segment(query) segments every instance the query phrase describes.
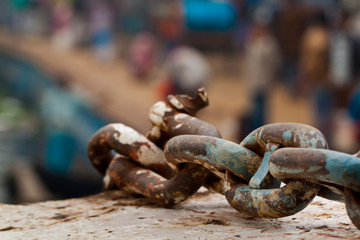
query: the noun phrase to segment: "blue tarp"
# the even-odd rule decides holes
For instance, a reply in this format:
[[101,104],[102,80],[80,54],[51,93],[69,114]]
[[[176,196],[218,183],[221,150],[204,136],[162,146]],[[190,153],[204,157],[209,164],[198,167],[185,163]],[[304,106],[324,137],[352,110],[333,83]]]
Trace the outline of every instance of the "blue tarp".
[[231,3],[224,1],[202,0],[183,0],[183,6],[185,22],[186,27],[190,30],[197,31],[226,31],[230,30],[234,27],[236,23],[237,13],[235,7]]

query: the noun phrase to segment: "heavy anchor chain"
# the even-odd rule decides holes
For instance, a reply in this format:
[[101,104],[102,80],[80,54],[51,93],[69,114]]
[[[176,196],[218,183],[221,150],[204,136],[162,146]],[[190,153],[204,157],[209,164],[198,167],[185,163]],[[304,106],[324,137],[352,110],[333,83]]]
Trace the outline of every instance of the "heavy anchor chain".
[[230,205],[240,212],[254,217],[273,218],[289,216],[302,210],[317,196],[345,203],[349,217],[356,227],[360,229],[360,163],[359,154],[351,155],[329,150],[325,138],[321,132],[308,125],[292,123],[281,123],[265,125],[253,131],[239,144],[222,139],[215,127],[195,117],[196,112],[209,104],[205,89],[200,89],[194,99],[184,95],[169,96],[167,100],[156,103],[150,111],[150,120],[153,126],[145,136],[122,124],[111,124],[99,130],[90,140],[88,151],[90,160],[96,169],[104,176],[105,188],[117,187],[140,194],[163,206],[170,206],[182,202],[197,191],[203,185],[214,189],[225,196]]
[[[212,137],[194,136],[179,136],[171,139],[168,143],[165,149],[165,156],[172,155],[176,152],[176,157],[181,159],[183,155],[190,155],[193,159],[197,159],[201,157],[203,165],[225,170],[225,177],[226,183],[224,191],[226,198],[231,206],[241,212],[254,217],[282,217],[294,214],[306,207],[317,194],[320,190],[320,186],[306,181],[297,179],[291,180],[284,186],[280,188],[280,181],[273,177],[269,170],[269,160],[272,155],[277,149],[285,147],[314,148],[327,148],[327,144],[323,135],[316,129],[307,125],[290,123],[281,123],[277,124],[272,124],[261,127],[249,134],[239,145],[225,140]],[[250,157],[248,161],[242,161],[242,155],[251,155],[256,157]],[[189,146],[188,142],[194,143]],[[177,150],[181,147],[180,151]]]
[[[306,207],[316,195],[331,200],[345,202],[348,215],[355,226],[360,230],[360,163],[359,154],[352,155],[329,150],[324,136],[316,129],[307,125],[291,123],[278,123],[263,126],[250,133],[239,145],[229,141],[212,137],[200,136],[178,136],[171,139],[165,147],[165,156],[172,155],[179,159],[186,155],[190,162],[197,162],[214,171],[225,171],[225,179],[226,183],[224,193],[230,205],[240,212],[254,217],[275,218],[293,215]],[[244,162],[241,156],[245,155],[258,156],[252,160],[248,157]],[[286,185],[280,187],[281,182]],[[262,161],[258,161],[259,157]]]
[[[211,177],[212,173],[204,167],[197,164],[176,164],[171,158],[165,158],[162,149],[165,143],[171,138],[178,135],[185,134],[207,135],[217,137],[221,137],[219,131],[213,126],[195,117],[196,112],[208,105],[208,99],[207,94],[204,89],[199,89],[197,94],[193,99],[186,95],[168,96],[167,101],[161,101],[154,104],[150,111],[149,119],[153,125],[146,135],[146,137],[137,132],[133,129],[122,124],[111,124],[104,127],[97,131],[91,139],[88,146],[88,153],[90,161],[99,172],[104,175],[105,188],[111,188],[115,185],[128,191],[146,196],[161,205],[169,206],[180,203],[193,194]],[[210,185],[216,189],[221,189],[221,181],[213,177]],[[112,151],[116,151],[117,155],[113,155]]]

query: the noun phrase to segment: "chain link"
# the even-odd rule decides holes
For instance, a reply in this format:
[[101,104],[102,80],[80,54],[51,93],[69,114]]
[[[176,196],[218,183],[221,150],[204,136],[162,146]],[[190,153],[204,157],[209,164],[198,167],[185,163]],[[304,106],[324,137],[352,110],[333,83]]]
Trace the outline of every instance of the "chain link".
[[[201,165],[195,164],[177,164],[169,158],[165,159],[162,149],[166,142],[171,138],[178,135],[187,134],[209,135],[210,136],[220,137],[219,131],[213,126],[195,117],[198,110],[208,105],[208,100],[207,95],[204,89],[199,89],[197,95],[193,98],[183,95],[174,96],[170,95],[166,101],[157,102],[150,111],[150,119],[152,126],[148,133],[144,136],[132,129],[121,124],[111,124],[100,129],[91,139],[88,148],[88,153],[90,161],[99,172],[104,175],[105,188],[108,189],[115,186],[122,188],[130,192],[144,195],[160,205],[169,206],[180,203],[195,193],[210,178],[212,179],[211,184],[214,189],[218,189],[220,179],[216,178],[211,172]],[[116,152],[122,156],[114,156],[111,151]]]
[[184,95],[170,95],[166,101],[157,102],[150,111],[149,118],[153,126],[145,136],[122,124],[111,124],[100,129],[89,142],[88,151],[90,161],[99,172],[104,175],[105,188],[118,188],[148,197],[160,205],[169,206],[177,204],[185,200],[197,191],[203,185],[224,195],[231,206],[240,212],[255,217],[275,218],[292,215],[302,210],[317,196],[345,203],[349,217],[356,227],[360,229],[360,164],[359,153],[352,155],[329,150],[326,140],[321,132],[308,125],[292,123],[279,123],[266,125],[253,131],[239,144],[222,139],[218,130],[213,126],[195,117],[196,112],[208,105],[208,98],[204,89],[200,89],[194,98]]

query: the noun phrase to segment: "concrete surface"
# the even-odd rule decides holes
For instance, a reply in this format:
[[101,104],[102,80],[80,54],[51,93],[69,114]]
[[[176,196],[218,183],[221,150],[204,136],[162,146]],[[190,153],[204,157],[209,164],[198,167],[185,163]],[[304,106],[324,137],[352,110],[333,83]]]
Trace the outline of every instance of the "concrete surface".
[[224,196],[214,193],[210,193],[204,189],[183,203],[171,209],[162,208],[152,205],[144,198],[130,198],[120,191],[111,191],[84,198],[59,201],[51,201],[25,205],[0,205],[0,239],[136,239],[360,239],[360,231],[354,227],[348,217],[343,204],[326,200],[318,197],[303,211],[295,215],[279,219],[260,219],[246,218],[229,206]]

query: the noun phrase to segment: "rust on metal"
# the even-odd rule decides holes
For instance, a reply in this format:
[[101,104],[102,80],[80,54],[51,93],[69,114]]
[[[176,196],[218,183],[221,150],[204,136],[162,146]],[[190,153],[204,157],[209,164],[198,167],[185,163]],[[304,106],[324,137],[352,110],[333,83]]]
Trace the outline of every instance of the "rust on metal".
[[[175,163],[170,156],[165,157],[161,149],[168,140],[176,135],[189,134],[205,135],[221,137],[219,131],[213,126],[195,117],[196,112],[208,105],[208,98],[204,89],[200,89],[194,98],[184,95],[169,96],[166,102],[162,101],[155,103],[150,111],[149,118],[152,124],[152,128],[148,132],[145,137],[134,130],[121,124],[111,124],[99,130],[90,141],[88,149],[90,161],[98,169],[100,173],[105,174],[104,182],[107,189],[117,186],[130,192],[138,193],[147,197],[162,205],[168,206],[179,203],[187,198],[197,191],[206,181],[210,177],[211,181],[208,185],[213,186],[215,190],[223,191],[223,181],[215,176],[205,168],[198,164],[191,163],[185,164],[169,164],[170,162]],[[110,151],[118,152],[122,156],[115,158]]]
[[348,188],[345,188],[344,191],[346,207],[348,215],[354,225],[359,229],[360,229],[360,193],[358,192],[356,192]]
[[360,192],[360,159],[351,155],[330,150],[318,149],[284,148],[286,149],[280,149],[271,156],[269,166],[271,174],[280,180],[293,179],[302,179],[324,185],[328,185],[342,189],[345,187],[355,191]]
[[[91,163],[104,176],[105,189],[120,188],[130,193],[145,196],[155,203],[162,206],[170,206],[181,203],[193,194],[202,186],[209,187],[224,195],[231,206],[240,212],[253,217],[276,218],[292,215],[304,209],[316,195],[329,199],[345,203],[349,217],[356,227],[360,229],[360,153],[352,155],[329,150],[326,140],[322,133],[313,127],[304,124],[288,123],[269,124],[254,130],[239,144],[222,139],[218,130],[210,124],[199,119],[194,115],[209,104],[208,97],[204,89],[199,89],[195,98],[184,95],[169,95],[167,100],[155,103],[151,109],[149,116],[152,126],[145,136],[122,124],[111,124],[98,130],[89,142],[88,152]],[[285,184],[281,188],[281,182]]]
[[220,132],[213,126],[195,117],[195,114],[200,110],[209,105],[208,95],[202,87],[198,91],[195,97],[190,97],[187,95],[169,95],[166,101],[160,101],[154,104],[149,113],[149,119],[152,124],[152,127],[146,135],[147,138],[159,146],[163,147],[166,142],[173,136],[184,134],[207,135],[212,136],[221,137]]
[[169,180],[161,176],[150,170],[140,166],[128,159],[123,159],[115,158],[111,163],[108,170],[109,172],[109,176],[115,180],[116,184],[120,184],[119,187],[123,187],[124,184],[127,190],[147,197],[157,204],[165,206],[171,206],[179,203],[185,200],[196,192],[206,181],[210,174],[210,171],[200,166],[193,164],[186,164],[179,172],[177,175]]
[[264,155],[266,148],[267,143],[277,143],[281,147],[317,148],[327,149],[328,145],[326,140],[324,136],[320,131],[313,127],[304,124],[292,123],[277,123],[266,125],[255,130],[246,137],[241,143],[241,145],[253,151],[262,157]]
[[[279,184],[269,170],[269,158],[278,151],[277,149],[283,147],[316,148],[328,148],[327,143],[322,133],[316,129],[308,125],[291,123],[279,123],[266,125],[255,130],[251,133],[242,141],[240,145],[254,152],[263,158],[263,163],[250,181],[250,186],[244,186],[242,181],[234,177],[229,172],[228,176],[225,195],[230,205],[239,211],[257,217],[282,217],[294,214],[301,210],[309,204],[319,191],[321,187],[318,185],[304,181],[292,180],[287,181],[285,187],[279,188]],[[261,189],[262,185],[265,189]]]
[[271,175],[268,168],[269,162],[269,160],[272,154],[273,153],[279,148],[279,144],[275,143],[268,143],[266,146],[266,150],[260,166],[259,167],[256,173],[252,177],[249,182],[249,187],[257,189],[277,188],[280,187],[281,182],[275,178]]
[[359,228],[360,222],[360,163],[360,159],[354,155],[347,154],[329,150],[319,149],[310,149],[286,148],[280,150],[273,154],[270,160],[269,168],[272,175],[281,180],[292,179],[301,179],[321,185],[322,189],[318,195],[325,198],[342,202],[345,201],[348,214],[353,223]]
[[231,206],[240,212],[253,217],[272,218],[277,218],[292,215],[300,211],[306,207],[316,195],[321,188],[315,184],[309,183],[303,180],[292,180],[283,187],[274,189],[252,189],[246,184],[242,183],[232,174],[228,172],[227,177],[227,183],[225,192],[225,196]]
[[133,129],[122,124],[118,123],[116,124],[110,124],[102,128],[95,133],[88,144],[88,155],[91,162],[96,169],[103,175],[104,175],[110,162],[114,157],[112,150],[122,155],[130,158],[134,161],[156,172],[165,177],[169,178],[175,175],[176,171],[169,165],[165,158],[162,150],[142,135]]
[[173,138],[169,141],[164,150],[165,156],[172,159],[178,163],[184,162],[197,163],[209,169],[215,174],[225,180],[225,171],[230,171],[246,182],[248,182],[257,170],[261,162],[261,158],[253,152],[233,142],[214,137],[207,136],[185,135],[181,135]]

